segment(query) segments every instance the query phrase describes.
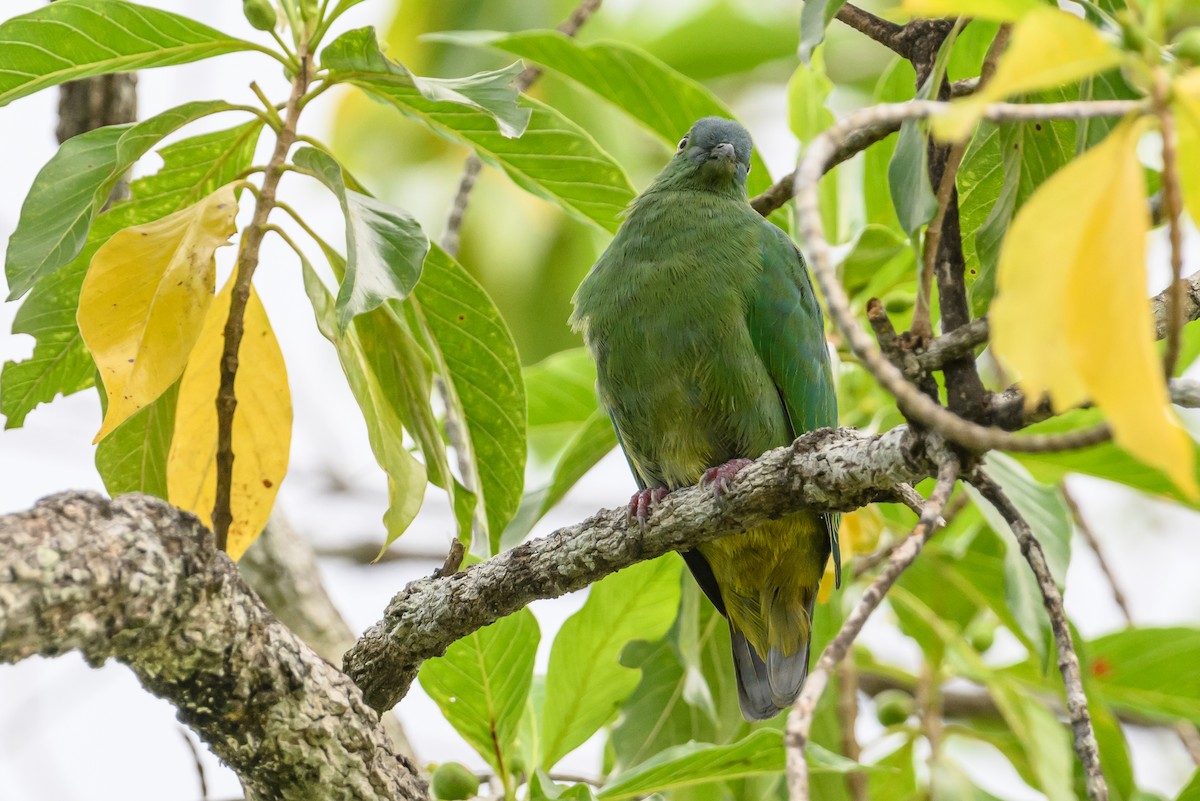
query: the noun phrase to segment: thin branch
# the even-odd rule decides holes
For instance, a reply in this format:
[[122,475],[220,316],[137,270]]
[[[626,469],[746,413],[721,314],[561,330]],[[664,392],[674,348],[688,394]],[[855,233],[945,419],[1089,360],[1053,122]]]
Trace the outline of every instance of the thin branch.
[[148,495],[129,494],[110,501],[95,493],[64,493],[42,500],[30,511],[0,517],[0,574],[5,580],[0,597],[0,663],[13,663],[35,655],[53,656],[76,650],[94,667],[112,658],[128,666],[149,692],[174,704],[180,721],[196,732],[218,758],[236,772],[250,795],[260,798],[311,798],[315,787],[330,801],[425,801],[427,790],[409,761],[397,756],[375,713],[365,705],[360,690],[275,618],[242,580],[234,563],[214,548],[213,538],[196,517]]
[[369,703],[378,710],[390,708],[406,693],[422,661],[442,654],[451,643],[538,599],[555,597],[581,588],[618,569],[674,551],[686,550],[721,536],[744,530],[803,508],[814,510],[850,510],[869,502],[894,500],[896,485],[928,476],[933,468],[919,436],[903,426],[870,438],[848,429],[822,429],[802,436],[793,445],[772,450],[741,472],[719,502],[710,490],[695,486],[674,491],[659,504],[645,528],[630,523],[626,509],[605,510],[580,523],[523,544],[445,578],[426,578],[412,582],[391,601],[382,620],[369,628],[343,660],[346,671],[364,691]]
[[920,273],[917,298],[913,313],[912,332],[923,341],[932,338],[933,331],[930,317],[932,286],[939,249],[942,245],[942,231],[948,209],[955,193],[957,172],[966,148],[964,141],[953,145],[949,150],[936,194],[937,212],[926,228],[922,266]]
[[[888,120],[872,126],[866,126],[848,135],[829,158],[824,168],[825,173],[876,143],[899,131],[902,122]],[[750,200],[753,209],[765,217],[784,205],[793,198],[796,171],[793,171]],[[955,82],[951,85],[951,97],[959,97],[969,95],[975,90],[977,79],[966,79]]]
[[787,749],[787,781],[791,801],[809,801],[808,767],[805,752],[816,706],[834,668],[845,657],[867,620],[905,569],[913,562],[933,533],[959,474],[959,462],[952,454],[944,453],[935,487],[918,522],[911,533],[893,553],[887,566],[863,594],[858,604],[845,621],[838,633],[828,644],[814,668],[810,671],[803,688],[788,715],[785,740]]
[[243,233],[228,316],[224,330],[224,347],[220,365],[220,384],[216,400],[218,425],[216,490],[212,521],[218,549],[226,550],[229,528],[232,522],[231,495],[234,454],[232,440],[233,420],[237,405],[235,382],[238,366],[238,352],[244,331],[243,319],[250,293],[253,274],[258,264],[260,247],[267,228],[268,217],[275,203],[276,192],[288,152],[295,139],[299,113],[299,100],[304,95],[311,77],[311,65],[308,53],[302,44],[299,55],[301,68],[293,78],[291,94],[286,106],[284,123],[278,134],[275,149],[266,169],[251,223]]
[[[855,730],[859,712],[857,698],[859,688],[857,671],[853,659],[842,660],[838,670],[838,695],[837,712],[841,734],[842,756],[857,762],[860,758],[861,752]],[[848,791],[851,801],[869,801],[867,777],[862,771],[849,771],[845,777]]]
[[[1106,425],[1061,434],[1016,436],[999,428],[973,423],[946,409],[915,387],[899,369],[885,358],[872,338],[861,327],[851,310],[849,301],[833,267],[829,242],[825,239],[818,209],[817,184],[829,157],[852,132],[885,121],[900,121],[927,117],[945,110],[947,104],[930,101],[910,101],[906,103],[876,106],[853,113],[817,138],[810,146],[799,167],[796,200],[801,229],[816,278],[824,293],[831,317],[852,349],[882,385],[894,395],[905,414],[934,429],[961,446],[977,451],[1000,449],[1022,452],[1074,449],[1106,441],[1112,433]],[[985,117],[993,120],[1074,118],[1126,113],[1146,108],[1143,102],[1107,101],[1048,104],[991,104],[984,110]]]
[[845,3],[839,9],[836,15],[836,19],[904,57],[908,57],[910,48],[905,37],[905,27],[881,18],[850,3]]
[[1064,487],[1062,491],[1063,498],[1072,515],[1076,529],[1095,555],[1109,586],[1114,599],[1122,614],[1127,625],[1133,625],[1133,617],[1126,597],[1120,586],[1100,544],[1090,526],[1082,515],[1078,505],[1070,492]]
[[1185,289],[1182,279],[1183,257],[1182,228],[1180,218],[1182,211],[1182,203],[1177,155],[1177,137],[1174,118],[1168,98],[1170,90],[1169,79],[1162,70],[1158,70],[1154,80],[1153,93],[1154,105],[1160,124],[1163,166],[1162,173],[1162,207],[1166,217],[1170,247],[1170,260],[1172,276],[1168,291],[1168,319],[1164,365],[1164,371],[1168,379],[1174,374],[1181,347],[1181,334],[1185,319]]
[[1064,682],[1067,714],[1071,724],[1075,752],[1084,770],[1088,798],[1092,801],[1107,801],[1108,791],[1099,762],[1099,751],[1083,688],[1080,664],[1073,645],[1072,638],[1061,595],[1047,564],[1041,547],[1027,522],[999,485],[982,470],[978,470],[968,479],[1006,520],[1017,539],[1022,552],[1035,575],[1052,628],[1058,655],[1058,666]]

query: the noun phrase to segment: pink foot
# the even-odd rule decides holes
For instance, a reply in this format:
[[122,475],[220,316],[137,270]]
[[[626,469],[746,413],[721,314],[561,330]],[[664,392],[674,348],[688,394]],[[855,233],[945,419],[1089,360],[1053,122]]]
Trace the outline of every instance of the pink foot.
[[630,522],[636,521],[640,526],[645,526],[655,506],[665,498],[669,492],[668,488],[656,487],[638,491],[631,498],[628,505],[628,518]]
[[744,458],[736,458],[705,471],[699,484],[704,487],[711,487],[715,497],[719,502],[728,490],[735,476],[744,468],[752,464],[752,460]]

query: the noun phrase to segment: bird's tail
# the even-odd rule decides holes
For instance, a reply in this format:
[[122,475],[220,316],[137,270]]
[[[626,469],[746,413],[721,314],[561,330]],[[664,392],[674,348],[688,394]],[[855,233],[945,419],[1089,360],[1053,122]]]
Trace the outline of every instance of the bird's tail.
[[817,588],[786,588],[768,579],[760,597],[760,607],[765,626],[765,655],[734,624],[730,624],[732,646],[741,710],[747,720],[764,720],[774,716],[791,705],[800,692],[808,673],[812,616]]

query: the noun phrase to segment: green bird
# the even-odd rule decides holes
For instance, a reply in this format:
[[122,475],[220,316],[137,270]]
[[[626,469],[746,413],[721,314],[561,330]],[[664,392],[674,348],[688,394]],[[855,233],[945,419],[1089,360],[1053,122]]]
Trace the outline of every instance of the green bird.
[[[747,131],[731,120],[710,116],[697,122],[679,143],[675,156],[645,191],[633,201],[613,241],[588,273],[575,295],[571,327],[581,332],[597,366],[597,389],[640,490],[630,501],[630,516],[644,524],[653,507],[671,490],[701,482],[720,496],[749,460],[810,430],[837,425],[836,399],[820,309],[802,256],[787,234],[753,211],[745,191],[752,144]],[[814,599],[831,553],[840,585],[837,516],[803,512],[703,545],[683,555],[699,586],[729,623],[741,710],[746,720],[766,720],[791,705],[807,677]]]

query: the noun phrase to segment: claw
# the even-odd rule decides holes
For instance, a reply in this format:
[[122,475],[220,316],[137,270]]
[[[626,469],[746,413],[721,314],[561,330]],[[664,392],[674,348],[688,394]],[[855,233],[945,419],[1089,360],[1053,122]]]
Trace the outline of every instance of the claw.
[[744,458],[736,458],[705,471],[699,484],[704,487],[711,487],[715,497],[719,502],[728,490],[737,473],[751,464],[752,460]]
[[662,486],[640,490],[631,497],[628,506],[628,518],[630,522],[636,521],[641,528],[645,526],[655,506],[663,500],[670,491]]

